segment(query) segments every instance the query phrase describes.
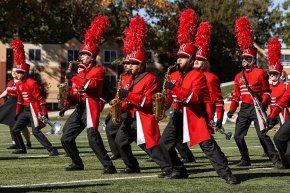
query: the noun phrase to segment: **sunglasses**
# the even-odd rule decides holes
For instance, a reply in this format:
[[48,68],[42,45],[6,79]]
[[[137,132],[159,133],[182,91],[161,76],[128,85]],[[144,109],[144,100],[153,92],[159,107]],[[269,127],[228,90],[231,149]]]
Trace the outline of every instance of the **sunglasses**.
[[251,61],[252,63],[253,58],[251,57],[245,57],[241,59],[244,61],[246,61],[250,63]]
[[22,71],[16,71],[17,74],[24,74],[24,72]]
[[279,73],[273,72],[268,72],[268,75],[271,76],[278,76]]

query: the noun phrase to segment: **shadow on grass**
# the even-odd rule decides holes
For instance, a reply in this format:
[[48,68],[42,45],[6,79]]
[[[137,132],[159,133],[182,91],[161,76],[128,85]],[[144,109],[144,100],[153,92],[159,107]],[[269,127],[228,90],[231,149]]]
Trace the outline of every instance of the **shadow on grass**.
[[62,186],[61,185],[57,186],[53,185],[45,187],[24,187],[6,188],[0,188],[0,192],[3,193],[21,193],[38,192],[52,192],[58,190],[66,189],[81,188],[91,187],[96,186],[96,187],[101,186],[109,186],[112,184],[104,183],[98,184],[100,183],[96,184],[82,184],[84,185],[79,184],[75,185],[75,184],[70,185],[66,185]]
[[282,173],[276,172],[272,172],[270,173],[253,173],[239,174],[235,174],[236,177],[243,182],[244,181],[245,181],[258,178],[269,177],[282,177],[286,176],[289,177],[290,175],[289,173]]

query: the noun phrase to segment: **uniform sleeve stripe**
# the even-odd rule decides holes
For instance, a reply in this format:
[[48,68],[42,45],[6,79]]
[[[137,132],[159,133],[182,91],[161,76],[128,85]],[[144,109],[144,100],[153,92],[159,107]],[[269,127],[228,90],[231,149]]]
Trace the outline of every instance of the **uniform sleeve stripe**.
[[141,102],[140,106],[143,107],[146,99],[146,96],[144,96],[141,101]]
[[187,98],[186,100],[186,104],[187,102],[188,104],[191,99],[193,95],[193,92],[191,92]]

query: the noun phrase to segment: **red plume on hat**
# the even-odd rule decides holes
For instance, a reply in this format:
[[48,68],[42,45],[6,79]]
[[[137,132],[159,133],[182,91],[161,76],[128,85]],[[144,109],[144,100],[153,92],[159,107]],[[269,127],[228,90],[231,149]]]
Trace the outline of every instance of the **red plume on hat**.
[[283,68],[280,61],[281,53],[281,44],[278,39],[279,38],[272,38],[268,43],[268,57],[269,67],[269,71],[274,71],[280,73],[282,72]]
[[256,57],[257,51],[258,50],[254,47],[253,38],[253,31],[251,25],[251,23],[248,18],[244,17],[240,17],[240,18],[236,20],[235,27],[236,36],[238,41],[238,44],[242,52],[243,52],[242,55],[244,57],[250,56],[251,57]]
[[211,38],[211,25],[208,23],[210,22],[201,22],[197,30],[197,32],[195,40],[195,45],[197,48],[198,49],[196,54],[196,58],[200,58],[206,60],[208,60],[209,56],[210,36]]
[[180,23],[177,35],[177,39],[180,46],[179,50],[177,54],[189,57],[192,57],[194,54],[195,56],[196,49],[193,43],[194,43],[194,38],[196,30],[197,21],[197,17],[195,11],[192,9],[186,9],[179,15],[179,19]]
[[87,31],[86,29],[85,39],[81,48],[80,54],[83,53],[89,54],[95,58],[99,51],[99,45],[106,31],[109,26],[109,21],[108,17],[104,16],[96,16],[93,21],[92,21],[89,29]]
[[12,41],[11,46],[13,48],[14,62],[15,63],[17,67],[17,71],[29,72],[29,67],[30,67],[27,63],[26,65],[25,56],[24,46],[21,40],[17,38]]
[[129,60],[130,62],[134,62],[141,63],[145,65],[147,59],[147,55],[144,49],[144,45],[146,37],[147,31],[147,25],[144,19],[144,18],[137,16],[133,18],[132,18],[130,22],[129,28],[127,32],[128,34],[128,38],[132,39],[130,40],[126,46],[126,49],[124,44],[124,51],[126,51],[129,55],[130,53]]

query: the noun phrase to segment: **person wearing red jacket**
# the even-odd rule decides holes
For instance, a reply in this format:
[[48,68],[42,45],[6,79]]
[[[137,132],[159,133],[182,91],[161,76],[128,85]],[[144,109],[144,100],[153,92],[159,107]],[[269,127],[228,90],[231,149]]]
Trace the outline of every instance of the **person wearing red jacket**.
[[[210,32],[211,28],[208,22],[202,22],[198,28],[195,42],[195,46],[191,41],[181,43],[178,53],[178,57],[177,62],[179,67],[179,71],[173,73],[165,84],[165,88],[168,90],[167,104],[170,104],[170,101],[174,101],[175,114],[170,120],[163,133],[159,141],[159,144],[165,157],[167,162],[169,163],[173,170],[170,174],[162,173],[158,176],[168,179],[188,178],[188,174],[183,164],[180,160],[175,150],[176,142],[183,139],[183,142],[190,142],[191,147],[192,146],[199,144],[202,150],[210,160],[215,170],[221,178],[225,179],[226,183],[233,184],[239,183],[235,176],[232,173],[230,169],[226,158],[210,133],[206,116],[205,105],[209,99],[209,92],[207,87],[206,78],[201,70],[193,69],[193,57],[195,57],[196,50],[196,46],[199,47],[195,58],[199,61],[207,60],[208,55]],[[175,77],[177,73],[181,73],[180,79],[176,81]],[[207,42],[201,44],[201,37],[205,37],[202,42]]]
[[[0,106],[0,124],[4,124],[8,126],[9,126],[12,140],[12,145],[7,148],[8,149],[16,149],[15,138],[12,129],[15,123],[14,117],[15,117],[17,102],[17,92],[16,83],[18,82],[16,68],[12,68],[11,75],[13,79],[8,82],[5,91],[3,91],[0,95],[0,99],[3,98],[8,98],[3,105]],[[27,149],[31,149],[30,133],[27,127],[25,127],[22,131],[22,133],[25,138],[27,143],[26,144]]]
[[57,149],[53,146],[42,132],[41,129],[46,125],[40,121],[40,116],[48,116],[46,106],[45,100],[41,94],[40,85],[33,79],[29,77],[29,65],[25,61],[25,55],[23,43],[20,39],[14,39],[11,45],[13,49],[14,54],[14,58],[17,68],[17,77],[19,81],[16,83],[17,97],[17,103],[15,120],[16,120],[12,130],[14,135],[17,149],[11,153],[18,154],[26,154],[27,152],[26,148],[23,141],[21,134],[21,130],[27,126],[31,122],[32,130],[33,134],[36,138],[49,152],[49,156],[54,156],[59,155]]
[[[277,148],[279,152],[283,166],[283,168],[290,168],[290,128],[289,130],[290,124],[290,119],[288,119],[279,129],[277,132],[274,136],[274,141]],[[288,87],[287,89],[280,99],[273,108],[272,111],[267,120],[267,123],[269,127],[268,129],[270,129],[274,127],[277,122],[275,120],[279,114],[284,110],[282,109],[289,107],[290,105],[290,88]]]
[[[276,105],[276,104],[280,99],[285,92],[287,88],[287,83],[285,84],[280,82],[280,78],[282,74],[283,68],[280,61],[281,53],[281,44],[278,39],[279,38],[272,38],[268,43],[268,52],[269,70],[268,72],[270,80],[271,98],[271,102],[270,106],[271,112]],[[288,120],[289,112],[288,108],[284,108],[279,114],[278,119],[280,123],[280,127],[281,126]]]
[[[265,152],[271,160],[276,168],[280,168],[282,165],[278,154],[270,137],[265,132],[261,131],[266,127],[264,118],[262,113],[265,112],[270,101],[270,93],[271,91],[269,87],[268,77],[266,71],[255,66],[257,51],[253,44],[249,45],[246,42],[251,42],[253,34],[251,30],[245,35],[244,29],[250,29],[250,22],[246,17],[241,17],[236,22],[236,29],[239,45],[242,51],[242,62],[243,70],[235,76],[234,83],[234,92],[231,103],[229,112],[227,114],[229,118],[231,118],[239,105],[240,100],[242,102],[236,123],[234,138],[241,154],[241,160],[237,164],[237,166],[250,166],[251,164],[248,149],[244,139],[252,121],[254,121],[254,123],[257,134]],[[259,108],[254,105],[255,102],[260,103]]]
[[[122,123],[114,124],[111,117],[111,113],[109,113],[106,118],[105,122],[106,126],[106,136],[107,134],[108,141],[112,154],[110,157],[113,161],[114,160],[121,158],[117,145],[115,142],[115,138],[118,130]],[[127,63],[128,61],[125,59],[123,63],[124,63],[124,73],[120,75],[118,82],[119,80],[120,82],[120,88],[128,90],[131,89],[132,80],[132,76],[130,72],[129,67]],[[122,105],[122,119],[124,119],[127,115],[128,105],[126,101],[121,101]],[[116,93],[116,98],[118,97],[118,93]]]
[[[104,16],[96,16],[92,22],[90,29],[86,31],[85,39],[79,55],[80,61],[79,68],[84,68],[71,78],[71,88],[69,94],[68,100],[70,100],[70,104],[75,104],[76,106],[75,111],[70,116],[66,122],[63,129],[63,133],[61,140],[62,145],[66,153],[72,159],[72,164],[65,168],[66,171],[80,170],[84,170],[84,165],[79,153],[75,140],[82,131],[87,127],[87,135],[90,146],[103,166],[103,174],[112,174],[117,172],[105,148],[100,134],[98,130],[100,111],[100,99],[102,95],[103,82],[105,74],[104,68],[96,66],[95,58],[99,52],[99,44],[109,24],[108,18]],[[60,111],[61,117],[65,111]]]

